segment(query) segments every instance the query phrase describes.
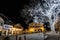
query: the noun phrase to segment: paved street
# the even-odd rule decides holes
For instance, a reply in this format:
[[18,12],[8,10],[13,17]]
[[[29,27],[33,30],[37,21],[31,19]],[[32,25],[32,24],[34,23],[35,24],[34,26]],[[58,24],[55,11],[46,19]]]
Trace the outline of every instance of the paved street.
[[[44,40],[44,34],[42,33],[35,33],[31,34],[26,34],[14,36],[8,36],[10,40],[16,40],[16,36],[17,38],[17,40]],[[1,40],[5,39],[6,35],[5,37],[3,37],[1,35],[0,40],[3,39]]]
[[48,36],[46,40],[60,40],[60,34],[54,33],[47,33]]
[[48,38],[45,40],[60,40],[60,34],[59,36],[57,35],[48,35]]
[[[26,35],[26,39],[27,38],[26,40],[40,40],[44,40],[44,38],[43,38],[42,34],[38,33],[36,34],[32,34]],[[48,33],[45,34],[48,35],[47,39],[45,39],[46,40],[60,40],[60,34],[48,32]],[[18,36],[17,40],[19,40],[19,37],[23,38],[20,40],[25,40],[24,37],[23,36],[25,35],[22,35]],[[10,36],[10,40],[16,40],[16,36]],[[3,38],[5,37],[0,37],[0,40]]]

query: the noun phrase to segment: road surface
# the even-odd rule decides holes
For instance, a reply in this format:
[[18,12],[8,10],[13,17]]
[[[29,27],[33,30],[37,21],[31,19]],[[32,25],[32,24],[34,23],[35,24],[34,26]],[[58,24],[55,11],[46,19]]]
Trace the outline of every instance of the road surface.
[[54,33],[47,33],[48,36],[46,40],[60,40],[60,34]]

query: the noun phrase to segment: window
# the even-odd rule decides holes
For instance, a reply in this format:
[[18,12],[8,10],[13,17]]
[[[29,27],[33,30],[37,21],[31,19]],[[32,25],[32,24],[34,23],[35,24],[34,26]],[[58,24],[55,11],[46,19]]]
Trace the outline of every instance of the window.
[[8,29],[8,34],[12,34],[12,31]]
[[42,30],[40,29],[38,29],[38,32],[42,32]]
[[6,31],[4,31],[4,34],[6,34]]

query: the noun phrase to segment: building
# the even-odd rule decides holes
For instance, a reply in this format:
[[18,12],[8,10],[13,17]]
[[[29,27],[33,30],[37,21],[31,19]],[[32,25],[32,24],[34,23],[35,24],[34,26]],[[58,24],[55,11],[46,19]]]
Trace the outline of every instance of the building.
[[30,32],[44,32],[45,28],[44,30],[44,27],[42,23],[36,23],[32,22],[34,23],[30,23],[28,29]]
[[55,31],[60,33],[60,14],[59,12],[58,19],[55,23],[55,25],[54,25],[56,30]]
[[13,26],[14,25],[9,25],[6,24],[5,23],[4,28],[3,34],[8,35],[18,35],[23,33],[23,28],[20,24],[16,24]]
[[4,24],[4,21],[2,17],[0,17],[0,35],[2,35],[3,28]]
[[22,34],[23,34],[23,29],[22,25],[18,23],[19,24],[15,24],[11,30],[13,31],[13,35]]
[[4,25],[4,21],[2,17],[0,17],[0,26],[3,26]]
[[54,25],[56,30],[54,31],[59,32],[60,32],[60,20],[59,20],[54,24],[56,25]]

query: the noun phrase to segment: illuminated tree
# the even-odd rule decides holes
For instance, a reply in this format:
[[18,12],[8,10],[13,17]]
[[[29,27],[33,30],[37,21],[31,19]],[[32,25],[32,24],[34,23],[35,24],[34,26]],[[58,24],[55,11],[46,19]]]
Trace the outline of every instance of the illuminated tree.
[[[28,22],[27,23],[32,19],[33,20],[36,15],[38,18],[38,20],[41,20],[39,22],[45,22],[45,18],[47,20],[45,17],[49,18],[49,22],[53,23],[52,22],[52,18],[51,17],[53,14],[54,20],[53,20],[54,22],[57,18],[57,15],[60,10],[59,6],[60,8],[60,0],[30,0],[30,1],[29,5],[25,5],[24,8],[25,9],[22,9],[21,15],[19,16],[21,16],[27,20]],[[42,20],[43,20],[44,21],[42,21]]]

